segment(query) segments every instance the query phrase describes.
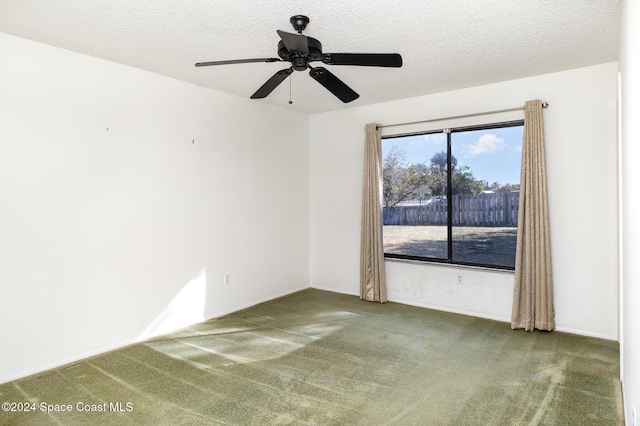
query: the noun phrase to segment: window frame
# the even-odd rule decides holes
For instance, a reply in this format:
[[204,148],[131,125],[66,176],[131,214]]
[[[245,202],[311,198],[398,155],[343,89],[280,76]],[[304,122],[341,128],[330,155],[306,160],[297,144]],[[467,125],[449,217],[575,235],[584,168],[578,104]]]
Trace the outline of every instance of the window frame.
[[[494,269],[510,271],[514,271],[516,266],[508,266],[453,260],[453,204],[448,200],[452,200],[452,133],[458,133],[471,131],[486,130],[501,128],[524,126],[524,119],[513,120],[483,124],[451,127],[445,127],[438,129],[425,131],[381,136],[383,140],[401,138],[405,137],[443,133],[447,134],[447,181],[446,196],[447,202],[447,259],[433,257],[397,254],[384,252],[384,256],[385,260],[404,260],[425,263],[434,263],[458,266],[475,267],[485,269]],[[383,215],[383,206],[379,214]]]

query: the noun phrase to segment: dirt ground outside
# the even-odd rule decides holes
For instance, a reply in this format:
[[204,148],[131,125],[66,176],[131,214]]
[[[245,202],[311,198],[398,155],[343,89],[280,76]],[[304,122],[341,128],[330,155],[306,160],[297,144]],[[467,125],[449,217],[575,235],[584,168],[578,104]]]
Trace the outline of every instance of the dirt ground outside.
[[[456,261],[501,266],[515,267],[515,257],[517,228],[513,227],[453,227],[453,260]],[[384,253],[447,259],[447,226],[399,226],[385,225],[384,230]]]

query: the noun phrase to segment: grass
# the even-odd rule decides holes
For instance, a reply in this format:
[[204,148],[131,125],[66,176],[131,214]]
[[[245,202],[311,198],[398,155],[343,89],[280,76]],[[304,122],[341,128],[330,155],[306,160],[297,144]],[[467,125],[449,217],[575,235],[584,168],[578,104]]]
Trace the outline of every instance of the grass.
[[[452,248],[454,261],[501,266],[515,267],[515,258],[517,227],[454,227]],[[401,226],[385,225],[384,230],[384,245],[385,253],[445,259],[447,258],[447,226]]]

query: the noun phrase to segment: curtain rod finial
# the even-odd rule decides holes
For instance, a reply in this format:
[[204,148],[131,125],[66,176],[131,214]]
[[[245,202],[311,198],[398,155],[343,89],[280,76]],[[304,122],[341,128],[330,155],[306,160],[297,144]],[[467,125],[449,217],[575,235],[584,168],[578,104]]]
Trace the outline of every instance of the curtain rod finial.
[[549,106],[548,102],[542,102],[542,104],[541,104],[543,108],[547,108]]

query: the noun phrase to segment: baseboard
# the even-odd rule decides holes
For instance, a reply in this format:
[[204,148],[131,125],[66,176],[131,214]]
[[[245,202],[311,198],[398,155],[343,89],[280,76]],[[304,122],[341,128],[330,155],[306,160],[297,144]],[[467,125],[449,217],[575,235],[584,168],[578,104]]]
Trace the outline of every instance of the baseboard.
[[[503,322],[510,323],[511,319],[508,317],[503,317],[456,309],[446,308],[444,307],[420,303],[397,299],[387,299],[391,302],[399,303],[419,307],[441,311],[487,319]],[[611,336],[604,334],[590,332],[569,327],[556,326],[555,331],[578,335],[608,340],[618,341],[618,336]]]
[[619,341],[618,336],[612,336],[598,333],[594,333],[590,332],[569,327],[556,326],[555,331],[579,335],[587,337],[599,338],[599,339],[615,341]]
[[8,375],[0,378],[0,384],[6,383],[11,381],[20,379],[49,370],[54,369],[73,364],[85,359],[128,346],[137,342],[135,339],[128,339],[124,341],[110,345],[87,351],[49,363],[30,369],[24,370],[18,373]]
[[[625,384],[624,379],[625,378],[621,377],[620,382],[621,391],[622,399],[622,403],[623,417],[625,420],[625,424],[627,424],[626,419],[627,421],[627,417],[632,417],[632,414],[629,410],[629,416],[627,416],[628,411],[626,410],[629,408],[625,396],[626,396],[625,389]],[[628,424],[633,425],[631,419]]]
[[492,320],[503,322],[510,323],[510,318],[503,317],[492,315],[469,311],[458,309],[444,307],[435,305],[392,298],[393,299],[388,299],[389,302],[398,303],[406,305],[418,307],[440,311],[469,316]]
[[[482,314],[463,310],[446,308],[440,306],[399,299],[392,298],[388,300],[389,302],[429,309],[476,317],[504,322],[510,322],[510,318],[507,318]],[[313,286],[310,288],[342,294],[356,296],[360,296],[359,292],[350,292],[322,286]]]
[[[393,298],[389,298],[388,301],[391,302],[428,309],[475,317],[509,323],[512,320],[508,317],[486,314],[458,309],[444,307],[436,305]],[[595,333],[568,327],[557,326],[555,331],[579,335],[587,337],[591,337],[607,340],[619,341],[618,336],[612,336],[599,333]],[[312,286],[311,288],[343,294],[357,296],[359,296],[359,293],[349,292],[327,287],[317,286]]]
[[335,293],[348,295],[360,297],[360,293],[358,292],[348,292],[343,290],[339,290],[334,288],[319,286],[311,286],[311,288],[319,290],[331,292]]
[[[137,343],[142,342],[149,339],[142,339],[133,338],[114,344],[105,346],[68,357],[30,369],[24,370],[18,373],[0,377],[0,384],[6,383],[33,375],[41,373],[45,371],[62,367],[73,364],[88,358],[99,355]],[[309,286],[305,286],[247,303],[227,310],[214,313],[205,317],[204,321],[206,321],[224,316],[241,310],[285,296],[310,288]],[[176,332],[189,326],[176,329],[164,334],[168,334]],[[159,336],[154,336],[149,338],[156,338]]]
[[[69,357],[31,369],[25,370],[15,374],[11,374],[0,378],[0,384],[23,378],[52,369],[58,368],[81,361],[81,360],[95,356],[114,350],[119,349],[144,340],[137,340],[133,338],[114,344],[105,346]],[[241,310],[282,297],[310,288],[359,297],[359,293],[355,292],[349,292],[333,288],[317,286],[304,286],[271,296],[253,301],[227,310],[213,313],[205,317],[204,321],[222,317]],[[389,302],[463,315],[510,323],[510,318],[488,315],[480,313],[448,308],[422,303],[393,298],[388,300]],[[612,336],[596,333],[587,332],[567,327],[556,327],[556,331],[608,340],[618,341],[618,336]],[[179,331],[179,328],[170,332],[171,333]]]
[[[223,311],[214,313],[206,316],[204,321],[219,318],[226,315],[263,303],[289,295],[310,288],[309,285],[305,287],[301,287],[261,299],[254,301]],[[171,332],[178,331],[175,330]]]

